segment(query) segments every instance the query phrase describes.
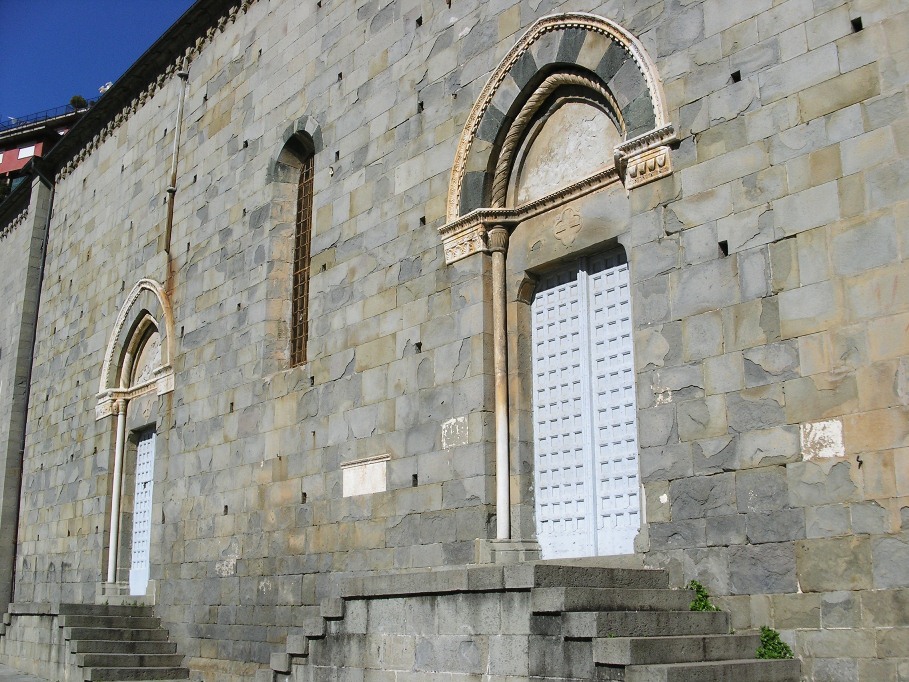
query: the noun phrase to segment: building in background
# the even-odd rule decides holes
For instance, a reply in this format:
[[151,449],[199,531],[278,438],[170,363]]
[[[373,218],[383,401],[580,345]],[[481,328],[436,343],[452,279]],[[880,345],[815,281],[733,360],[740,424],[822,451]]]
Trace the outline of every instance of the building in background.
[[[0,504],[0,660],[51,679],[319,680],[324,679],[684,679],[900,679],[909,676],[909,321],[909,11],[897,2],[517,1],[199,0],[30,171],[0,206],[0,459],[4,479]],[[801,661],[754,661],[758,627],[778,629]],[[691,579],[703,582],[724,613],[689,613]]]
[[4,198],[20,183],[24,181],[28,174],[24,171],[26,164],[34,157],[40,157],[53,146],[86,111],[88,107],[80,108],[68,105],[0,122],[0,197]]

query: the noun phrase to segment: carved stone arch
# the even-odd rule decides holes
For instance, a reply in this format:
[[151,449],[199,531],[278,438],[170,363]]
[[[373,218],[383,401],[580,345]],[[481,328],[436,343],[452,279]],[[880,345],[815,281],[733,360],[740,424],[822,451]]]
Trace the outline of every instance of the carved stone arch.
[[302,153],[319,154],[324,147],[321,127],[316,119],[312,116],[304,114],[285,128],[280,137],[281,143],[280,148],[276,149],[269,170],[267,181],[271,183],[276,181],[281,182],[283,167],[287,165],[287,155],[289,151],[293,154],[298,148]]
[[501,191],[502,175],[508,175],[498,162],[509,138],[520,138],[520,131],[510,134],[515,122],[532,114],[524,106],[535,98],[534,93],[548,88],[560,72],[585,80],[590,89],[610,94],[624,125],[624,141],[615,151],[616,167],[629,189],[670,173],[667,143],[674,139],[673,127],[667,123],[665,100],[656,68],[638,39],[612,20],[585,13],[564,13],[541,18],[533,24],[497,67],[482,90],[469,116],[458,145],[450,182],[447,207],[447,223],[451,224],[475,210],[495,206],[492,195],[494,184]]
[[[98,420],[112,413],[116,399],[130,398],[134,392],[154,389],[160,395],[172,391],[174,387],[174,374],[172,364],[175,352],[175,327],[171,305],[162,285],[153,279],[141,279],[131,290],[118,315],[107,346],[102,367],[96,415]],[[154,369],[152,381],[136,387],[130,386],[132,362],[152,325],[159,335],[161,343],[161,364]]]

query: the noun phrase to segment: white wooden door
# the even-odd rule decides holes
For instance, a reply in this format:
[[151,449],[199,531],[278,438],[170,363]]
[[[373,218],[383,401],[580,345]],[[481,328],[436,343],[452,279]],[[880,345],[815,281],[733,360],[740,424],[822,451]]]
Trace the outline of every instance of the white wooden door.
[[151,521],[152,521],[152,498],[155,444],[155,434],[153,430],[140,435],[137,450],[132,538],[131,564],[129,576],[130,595],[145,595],[149,578]]
[[634,374],[628,267],[622,252],[586,258],[541,279],[532,307],[533,376],[537,534],[545,558],[633,553],[633,540],[640,526]]

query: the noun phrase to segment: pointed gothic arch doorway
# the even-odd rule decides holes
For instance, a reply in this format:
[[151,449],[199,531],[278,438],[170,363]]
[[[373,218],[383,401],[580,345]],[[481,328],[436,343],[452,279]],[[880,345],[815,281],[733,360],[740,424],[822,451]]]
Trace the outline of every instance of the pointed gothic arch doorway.
[[101,388],[96,414],[98,421],[115,414],[113,428],[115,445],[112,453],[110,515],[105,583],[110,591],[137,596],[147,595],[149,591],[152,555],[154,479],[159,397],[173,390],[173,323],[168,300],[161,285],[151,280],[141,280],[131,292],[119,315],[109,342],[102,371]]

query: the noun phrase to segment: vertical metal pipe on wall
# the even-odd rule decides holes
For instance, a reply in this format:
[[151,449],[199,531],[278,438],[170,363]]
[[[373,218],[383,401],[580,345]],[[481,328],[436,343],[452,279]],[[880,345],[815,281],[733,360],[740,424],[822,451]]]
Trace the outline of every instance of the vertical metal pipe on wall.
[[507,340],[505,269],[505,259],[509,237],[507,228],[496,226],[489,231],[489,247],[492,254],[493,331],[495,389],[496,475],[496,493],[497,539],[506,540],[511,538],[510,519],[510,461],[508,427]]
[[181,81],[181,85],[176,116],[174,143],[171,168],[170,183],[167,189],[168,195],[168,204],[165,234],[165,252],[170,254],[177,176],[177,172],[182,129],[184,104],[188,80],[188,75],[185,58],[183,64],[177,75]]

